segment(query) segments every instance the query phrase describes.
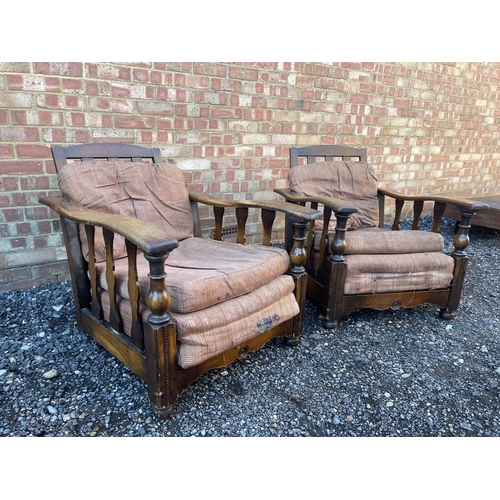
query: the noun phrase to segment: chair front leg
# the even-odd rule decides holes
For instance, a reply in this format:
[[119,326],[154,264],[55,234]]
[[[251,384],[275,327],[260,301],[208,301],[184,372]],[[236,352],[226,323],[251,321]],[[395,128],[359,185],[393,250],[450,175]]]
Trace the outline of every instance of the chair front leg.
[[177,353],[176,326],[169,313],[170,297],[166,288],[165,280],[166,276],[164,263],[169,253],[157,255],[148,254],[144,255],[150,264],[150,287],[146,303],[151,312],[148,317],[144,333],[144,339],[146,358],[146,377],[149,397],[155,413],[160,417],[165,418],[173,413],[174,405],[178,392],[175,386],[175,375],[177,368]]
[[468,260],[465,250],[469,244],[470,240],[469,235],[470,225],[470,221],[476,212],[468,211],[460,209],[461,215],[461,219],[455,236],[453,241],[454,249],[451,254],[455,261],[454,273],[447,305],[446,309],[440,310],[440,316],[445,319],[453,319],[459,304],[464,282]]
[[331,248],[332,252],[325,264],[325,271],[322,306],[323,310],[323,324],[324,328],[336,328],[338,324],[338,320],[342,315],[341,307],[343,302],[344,291],[347,266],[345,260],[344,253],[347,247],[345,239],[346,227],[350,214],[346,214],[336,213],[337,220],[335,237],[332,242]]
[[290,220],[293,225],[294,230],[293,239],[293,245],[289,254],[291,263],[288,273],[293,277],[295,284],[295,296],[300,309],[299,313],[294,319],[292,336],[285,337],[284,341],[286,345],[294,346],[298,345],[303,331],[307,284],[307,274],[304,266],[307,260],[307,254],[305,245],[307,237],[307,228],[310,226],[308,221],[290,216]]

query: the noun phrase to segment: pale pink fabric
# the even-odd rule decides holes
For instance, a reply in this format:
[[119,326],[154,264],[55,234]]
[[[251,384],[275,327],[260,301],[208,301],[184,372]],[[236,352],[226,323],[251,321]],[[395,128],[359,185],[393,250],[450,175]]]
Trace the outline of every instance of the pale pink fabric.
[[[332,161],[328,162],[318,162],[294,167],[289,170],[289,182],[291,190],[300,194],[307,196],[333,197],[345,201],[346,205],[358,207],[358,211],[351,216],[348,221],[347,229],[357,229],[363,227],[378,227],[378,199],[377,195],[378,189],[377,181],[372,165],[363,162],[341,161]],[[334,229],[336,225],[336,220],[333,213],[328,230]]]
[[[178,248],[174,249],[167,259],[165,268],[167,289],[171,297],[170,311],[185,313],[205,308],[252,291],[286,272],[289,266],[289,256],[285,250],[273,247],[243,245],[193,237],[181,241]],[[128,289],[128,258],[115,260],[115,271],[117,282],[117,293],[124,298],[129,298]],[[143,255],[138,254],[138,280],[142,302],[146,303],[150,280],[148,276],[149,266]],[[107,290],[104,262],[97,264],[100,286]]]
[[369,255],[345,255],[347,270],[344,294],[376,293],[406,291],[444,288],[450,284],[453,278],[454,258],[438,252],[429,252],[425,253],[401,254]]
[[[396,231],[380,228],[364,228],[353,231],[347,231],[345,235],[345,239],[347,247],[344,254],[392,254],[409,253],[432,252],[442,252],[444,248],[444,240],[441,234],[427,231],[409,230]],[[319,251],[321,239],[321,232],[314,232],[313,249]],[[335,235],[331,232],[328,236],[327,253],[331,254],[331,244]]]
[[[218,304],[200,311],[187,314],[171,313],[177,327],[178,353],[178,363],[183,369],[200,364],[204,361],[244,342],[296,316],[300,312],[294,293],[294,282],[291,276],[283,275],[251,292],[235,299]],[[123,324],[124,333],[130,335],[132,319],[129,300],[117,296],[117,305]],[[109,294],[105,291],[101,291],[100,296],[105,320],[109,322]],[[140,308],[142,319],[146,321],[149,311],[145,305],[141,304]]]
[[[97,210],[105,213],[130,216],[150,223],[166,233],[168,239],[184,239],[193,235],[193,221],[187,187],[182,172],[174,165],[169,163],[153,164],[136,162],[96,160],[69,164],[62,167],[58,174],[59,187],[63,195],[88,208]],[[101,229],[96,227],[95,245],[97,262],[105,261],[105,247]],[[126,256],[125,239],[115,233],[113,249],[114,259]],[[80,229],[80,235],[84,256],[88,261],[88,244],[83,224]]]

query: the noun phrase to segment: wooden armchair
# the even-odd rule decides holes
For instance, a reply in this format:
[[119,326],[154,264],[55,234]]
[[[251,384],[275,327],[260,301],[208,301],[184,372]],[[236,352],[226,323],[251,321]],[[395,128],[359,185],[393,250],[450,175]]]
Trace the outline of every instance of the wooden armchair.
[[[363,308],[382,310],[387,309],[411,308],[426,303],[439,306],[441,318],[451,319],[458,307],[467,267],[467,258],[465,250],[469,243],[470,219],[477,211],[487,209],[488,205],[464,199],[426,195],[420,196],[408,196],[378,187],[372,166],[368,164],[366,150],[349,147],[324,145],[290,149],[290,189],[275,189],[288,201],[313,208],[324,207],[324,221],[318,221],[309,233],[308,245],[308,295],[321,305],[324,327],[335,328],[340,317]],[[441,218],[447,204],[455,205],[462,215],[459,229],[454,239],[454,248],[450,255],[443,254],[444,240],[439,232]],[[425,202],[433,203],[434,216],[432,231],[419,231],[419,221]],[[401,214],[405,202],[412,202],[414,218],[411,231],[399,231]],[[395,215],[391,230],[383,229],[385,200],[389,197],[395,199]],[[286,227],[286,249],[292,246],[292,228],[290,220]]]
[[[178,395],[207,370],[223,367],[261,347],[274,337],[283,337],[286,344],[297,345],[302,331],[307,275],[304,270],[306,230],[310,222],[323,215],[319,211],[284,202],[230,201],[188,192],[182,173],[174,164],[163,161],[159,149],[123,144],[86,144],[66,147],[52,146],[52,152],[62,196],[39,198],[41,202],[60,214],[74,291],[78,328],[93,338],[145,381],[154,411],[161,417],[170,415]],[[295,229],[290,252],[270,246],[272,226],[276,211],[286,213]],[[261,210],[264,230],[263,246],[245,245],[245,225],[249,209]],[[198,203],[210,204],[214,209],[216,222],[215,239],[201,239]],[[237,243],[221,242],[223,216],[226,209],[235,209],[238,223]]]

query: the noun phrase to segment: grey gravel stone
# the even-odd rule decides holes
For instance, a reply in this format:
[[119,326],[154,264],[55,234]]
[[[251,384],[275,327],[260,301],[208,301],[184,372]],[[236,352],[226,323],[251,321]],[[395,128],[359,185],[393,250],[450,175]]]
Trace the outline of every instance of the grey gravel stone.
[[[420,306],[411,310],[385,311],[362,310],[343,318],[335,330],[323,329],[318,309],[311,301],[307,303],[303,341],[297,348],[285,347],[275,338],[262,349],[227,367],[206,373],[178,399],[173,417],[160,420],[152,413],[144,382],[76,328],[71,284],[67,282],[0,294],[0,436],[244,436],[298,437],[321,436],[500,436],[500,307],[500,231],[472,226],[468,253],[471,258],[459,310],[452,321],[440,320],[436,306]],[[454,235],[454,221],[444,221],[442,231],[448,251]],[[47,380],[42,374],[53,370],[59,375]],[[427,227],[432,223],[428,217],[420,223]]]
[[43,378],[47,379],[51,379],[57,377],[59,374],[57,370],[53,369],[51,370],[49,370],[43,373]]

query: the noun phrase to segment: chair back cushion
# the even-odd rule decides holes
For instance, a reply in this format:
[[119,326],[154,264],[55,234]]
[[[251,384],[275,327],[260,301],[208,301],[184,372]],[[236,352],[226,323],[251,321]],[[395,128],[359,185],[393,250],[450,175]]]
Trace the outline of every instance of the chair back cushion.
[[[356,206],[359,210],[351,216],[347,225],[347,229],[357,229],[367,227],[377,227],[379,219],[378,213],[377,181],[372,164],[363,162],[343,161],[330,161],[328,162],[316,162],[291,168],[289,175],[289,182],[291,190],[306,196],[312,196],[333,197],[345,201],[347,205]],[[329,229],[334,229],[336,222],[332,213]]]
[[[177,166],[170,163],[153,164],[137,162],[96,160],[68,164],[62,167],[58,174],[59,187],[63,195],[88,208],[111,214],[131,216],[153,224],[165,232],[168,238],[180,241],[193,235],[193,222],[187,186],[182,173]],[[105,261],[105,246],[101,228],[96,228],[95,243],[96,262]],[[126,256],[125,238],[115,234],[113,249],[114,259]],[[88,244],[83,224],[79,231],[84,256],[88,261]]]

